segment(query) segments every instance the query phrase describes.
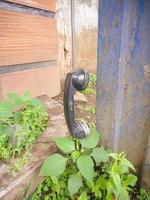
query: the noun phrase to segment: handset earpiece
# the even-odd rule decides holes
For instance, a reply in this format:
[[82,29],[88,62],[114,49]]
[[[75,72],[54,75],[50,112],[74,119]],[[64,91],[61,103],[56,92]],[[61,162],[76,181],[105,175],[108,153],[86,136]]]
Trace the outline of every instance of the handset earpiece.
[[76,70],[78,71],[74,71],[74,73],[72,75],[72,83],[74,87],[77,91],[81,91],[85,89],[87,87],[89,80],[89,76],[87,72],[83,70]]
[[78,138],[83,138],[87,136],[85,135],[89,133],[88,127],[85,123],[78,121],[74,119],[74,95],[76,91],[80,91],[84,90],[87,86],[89,81],[89,77],[88,73],[84,70],[83,69],[80,69],[76,70],[67,74],[65,82],[64,95],[64,110],[66,122],[70,133],[73,137]]

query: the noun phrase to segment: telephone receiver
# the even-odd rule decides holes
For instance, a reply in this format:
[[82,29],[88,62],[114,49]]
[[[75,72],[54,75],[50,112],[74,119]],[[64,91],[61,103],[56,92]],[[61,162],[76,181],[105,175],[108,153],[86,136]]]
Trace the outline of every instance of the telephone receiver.
[[89,81],[89,77],[88,73],[84,70],[82,69],[78,69],[67,74],[65,82],[64,95],[64,112],[67,125],[69,131],[72,136],[78,139],[85,138],[88,133],[89,133],[89,129],[86,123],[84,121],[84,123],[74,119],[74,95],[76,91],[83,91],[87,86]]

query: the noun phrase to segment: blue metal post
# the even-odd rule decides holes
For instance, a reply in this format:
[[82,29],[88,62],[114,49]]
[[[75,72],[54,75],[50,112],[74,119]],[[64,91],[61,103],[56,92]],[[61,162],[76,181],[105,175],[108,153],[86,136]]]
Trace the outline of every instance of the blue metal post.
[[112,147],[116,152],[121,151],[125,151],[128,153],[128,157],[136,166],[140,172],[142,164],[143,163],[148,144],[148,139],[150,131],[150,0],[124,0],[120,1],[116,0],[100,0],[99,7],[99,25],[98,48],[98,64],[97,73],[98,77],[97,86],[97,128],[100,132],[102,136],[102,143],[106,146]]

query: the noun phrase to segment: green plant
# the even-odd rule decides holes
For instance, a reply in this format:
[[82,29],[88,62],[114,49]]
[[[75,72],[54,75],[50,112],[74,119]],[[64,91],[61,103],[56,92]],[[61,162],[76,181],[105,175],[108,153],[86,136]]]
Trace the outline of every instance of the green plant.
[[71,138],[65,138],[59,137],[54,140],[58,148],[61,150],[62,154],[57,153],[50,156],[48,158],[44,163],[40,171],[40,175],[46,177],[44,180],[39,186],[32,198],[32,200],[44,199],[47,200],[64,200],[68,199],[73,200],[86,200],[90,199],[101,200],[112,200],[116,199],[121,200],[126,200],[130,199],[129,194],[135,184],[137,179],[134,175],[130,174],[129,170],[135,170],[133,166],[125,157],[125,153],[118,154],[114,153],[110,153],[110,150],[107,150],[102,147],[97,147],[99,140],[99,133],[97,133],[95,129],[91,129],[91,134],[84,139],[78,140]]
[[137,199],[140,200],[150,200],[150,192],[148,192],[143,188],[141,188],[138,195],[137,194]]
[[21,157],[13,158],[11,161],[11,173],[14,177],[19,170],[20,172],[20,170],[23,166],[28,160],[29,156],[31,155],[30,152],[31,148],[27,149],[26,150],[22,155]]
[[92,106],[87,106],[84,108],[82,108],[83,111],[94,114],[96,113],[96,108]]
[[[21,159],[15,157],[19,156],[24,150],[28,150],[39,135],[46,127],[46,123],[48,119],[48,117],[44,107],[41,101],[37,99],[32,99],[31,96],[30,92],[26,91],[22,96],[16,95],[18,94],[12,93],[7,95],[7,99],[3,101],[0,101],[0,159],[9,159],[16,162],[13,165],[15,169],[19,169],[22,165],[28,159],[24,155]],[[26,153],[23,154],[26,155]]]
[[96,128],[96,126],[94,122],[89,122],[88,125],[90,129],[92,128]]
[[96,83],[97,78],[96,74],[92,73],[90,73],[89,76],[89,82],[87,88],[83,91],[81,92],[86,95],[94,94],[95,96],[96,93],[94,87]]
[[97,77],[96,74],[92,73],[89,74],[89,79],[91,83],[92,84],[96,84]]
[[11,146],[7,145],[7,139],[6,135],[2,134],[4,135],[0,135],[0,157],[4,157],[2,158],[7,159],[9,158],[10,147]]
[[30,196],[31,191],[32,187],[32,182],[33,184],[32,180],[33,182],[32,178],[27,185],[28,186],[23,187],[21,191],[19,193],[16,198],[16,200],[30,200],[31,199]]

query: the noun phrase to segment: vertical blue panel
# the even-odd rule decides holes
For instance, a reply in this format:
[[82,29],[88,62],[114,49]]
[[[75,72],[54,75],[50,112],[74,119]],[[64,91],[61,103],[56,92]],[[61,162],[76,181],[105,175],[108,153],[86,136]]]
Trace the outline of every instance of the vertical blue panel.
[[[130,18],[130,22],[128,25],[128,29],[126,29],[128,32],[128,37],[126,41],[124,41],[122,36],[121,48],[124,48],[123,41],[127,46],[126,52],[127,58],[127,64],[125,65],[124,78],[125,76],[123,92],[124,93],[122,113],[120,120],[119,142],[118,147],[120,151],[125,150],[130,151],[129,158],[135,160],[135,164],[140,165],[144,158],[146,149],[147,149],[148,136],[150,132],[150,1],[146,0],[128,1],[126,0],[124,4],[124,16],[131,8],[131,12],[128,14]],[[126,28],[126,19],[124,19],[122,26]],[[121,53],[119,57],[124,57]],[[117,103],[116,106],[117,109]]]
[[133,161],[135,165],[140,168],[144,158],[145,152],[147,147],[148,135],[150,132],[150,38],[150,0],[144,0],[100,0],[99,11],[99,26],[98,49],[98,66],[97,73],[98,77],[97,86],[97,129],[102,133],[102,143],[106,146],[112,147],[116,151],[127,151],[129,154],[129,159]]
[[99,29],[98,44],[98,62],[97,73],[98,77],[97,88],[97,106],[98,110],[97,115],[97,126],[101,133],[103,133],[102,141],[106,146],[110,146],[113,141],[110,138],[113,132],[114,128],[114,119],[115,111],[114,107],[116,96],[117,87],[118,73],[118,67],[120,52],[120,47],[121,33],[122,25],[123,5],[123,1],[113,0],[100,0],[99,7],[99,24],[98,31]]

